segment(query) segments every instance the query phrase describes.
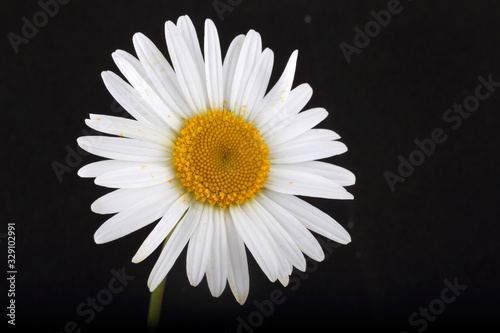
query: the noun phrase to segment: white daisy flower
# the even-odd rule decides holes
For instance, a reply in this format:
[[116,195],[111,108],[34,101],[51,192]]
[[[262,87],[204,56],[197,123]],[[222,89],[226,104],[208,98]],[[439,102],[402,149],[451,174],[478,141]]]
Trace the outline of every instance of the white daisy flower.
[[134,34],[133,42],[138,59],[121,49],[113,53],[114,62],[129,83],[110,71],[103,72],[102,77],[109,92],[135,120],[105,115],[91,114],[85,123],[96,131],[117,136],[88,136],[79,138],[78,143],[84,150],[107,159],[84,166],[78,173],[81,177],[94,177],[97,185],[116,189],[93,202],[91,210],[100,214],[114,214],[93,235],[97,244],[110,242],[159,220],[131,261],[138,263],[145,259],[170,235],[148,279],[149,290],[154,290],[169,272],[183,248],[187,245],[187,276],[194,287],[206,276],[211,294],[216,298],[224,291],[227,282],[237,301],[243,305],[249,292],[249,277],[246,253],[247,248],[270,281],[279,280],[285,287],[294,266],[303,272],[307,266],[304,254],[317,261],[324,260],[323,250],[311,231],[343,244],[350,243],[350,236],[342,226],[329,216],[295,195],[336,199],[353,199],[344,187],[355,183],[355,175],[346,169],[317,160],[344,153],[347,149],[335,132],[325,129],[312,129],[329,114],[322,107],[301,111],[312,96],[312,88],[304,83],[292,89],[298,51],[293,52],[279,80],[267,91],[273,64],[273,52],[269,49],[262,50],[261,36],[252,30],[233,39],[223,60],[216,27],[211,20],[206,20],[202,53],[194,27],[188,16],[181,16],[175,24],[169,20],[165,25],[166,41],[172,66],[153,43],[141,33]]

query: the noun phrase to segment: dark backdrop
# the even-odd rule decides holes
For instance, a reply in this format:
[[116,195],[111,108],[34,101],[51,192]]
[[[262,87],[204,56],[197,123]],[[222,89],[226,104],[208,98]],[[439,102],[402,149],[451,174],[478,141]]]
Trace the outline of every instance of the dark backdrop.
[[[439,332],[454,326],[476,328],[497,321],[499,307],[498,214],[498,140],[500,88],[479,88],[483,100],[474,99],[480,78],[500,83],[500,1],[444,1],[402,0],[396,8],[393,1],[262,1],[240,0],[200,1],[70,1],[45,21],[38,1],[3,1],[0,21],[3,41],[1,50],[2,174],[2,274],[6,275],[6,223],[16,224],[16,328],[28,326],[49,332],[63,332],[66,326],[88,332],[104,329],[143,328],[150,296],[145,283],[159,251],[137,266],[129,262],[152,226],[104,246],[93,244],[93,233],[106,218],[90,212],[90,203],[108,191],[78,177],[75,170],[97,158],[79,154],[75,139],[87,132],[84,120],[91,113],[120,114],[120,110],[102,84],[100,71],[116,69],[110,55],[116,48],[133,52],[132,35],[140,30],[165,51],[163,23],[188,13],[201,36],[205,18],[213,19],[218,28],[224,54],[233,37],[254,28],[262,35],[264,45],[275,52],[274,82],[294,49],[300,49],[295,85],[308,81],[315,91],[308,107],[324,106],[331,114],[321,125],[339,132],[350,151],[330,160],[351,170],[357,175],[357,184],[351,188],[355,201],[310,200],[345,225],[352,236],[352,244],[335,248],[321,238],[329,257],[318,265],[310,264],[307,275],[295,273],[290,287],[270,283],[250,258],[251,290],[245,305],[236,304],[228,287],[218,300],[211,297],[205,280],[197,289],[190,286],[185,273],[185,250],[167,278],[161,328],[213,328],[219,332],[262,332],[288,328],[318,329],[340,332],[382,327],[389,332]],[[79,315],[76,309],[88,310],[88,297],[105,297],[114,269],[134,278],[91,318],[91,314]],[[443,131],[431,154],[423,156],[414,140],[427,142],[437,128]],[[475,111],[461,115],[447,110],[465,102]],[[25,27],[23,43],[23,25],[36,19],[40,26],[36,32]],[[412,171],[398,165],[411,157],[416,166]],[[389,8],[396,12],[390,20],[379,11]],[[281,295],[278,304],[269,307],[270,296]],[[369,41],[356,31],[370,29]],[[454,295],[447,284],[460,284]],[[389,174],[395,184],[392,190],[386,178]],[[373,24],[375,14],[385,26]],[[7,284],[0,292],[5,297]]]

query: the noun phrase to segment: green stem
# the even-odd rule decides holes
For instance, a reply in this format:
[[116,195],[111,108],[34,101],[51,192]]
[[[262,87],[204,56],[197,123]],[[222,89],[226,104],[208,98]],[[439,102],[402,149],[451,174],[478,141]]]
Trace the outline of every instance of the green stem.
[[[148,312],[147,323],[147,327],[150,329],[157,329],[159,324],[160,319],[162,302],[166,280],[166,276],[162,281],[151,294]],[[176,224],[169,233],[166,238],[164,242],[163,247],[164,248],[166,244],[173,232],[180,222],[184,217],[189,209],[187,209]]]
[[151,294],[147,322],[147,327],[150,329],[157,329],[159,324],[160,318],[162,301],[166,279],[166,276],[163,280]]

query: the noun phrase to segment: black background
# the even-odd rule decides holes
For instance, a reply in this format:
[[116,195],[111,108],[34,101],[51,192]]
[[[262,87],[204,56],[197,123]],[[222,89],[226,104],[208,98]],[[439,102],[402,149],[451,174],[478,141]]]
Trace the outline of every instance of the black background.
[[[137,266],[129,262],[152,226],[104,246],[93,244],[93,233],[106,218],[90,212],[90,203],[108,191],[78,177],[75,170],[97,158],[90,156],[67,158],[68,150],[77,150],[76,138],[85,134],[84,119],[91,113],[116,114],[117,108],[101,81],[101,70],[117,71],[110,54],[118,48],[133,53],[132,35],[140,30],[165,51],[164,22],[188,13],[201,37],[205,18],[211,18],[218,28],[223,55],[233,37],[254,28],[263,37],[263,45],[275,51],[274,82],[294,49],[300,49],[295,85],[306,82],[315,90],[308,107],[324,106],[331,114],[321,125],[339,132],[350,151],[329,160],[355,172],[358,183],[349,189],[356,196],[354,201],[309,200],[344,224],[352,236],[352,244],[336,248],[323,263],[311,266],[307,278],[293,273],[300,284],[293,289],[270,283],[252,258],[250,262],[251,287],[247,302],[242,306],[236,303],[228,287],[219,299],[211,298],[205,279],[197,289],[190,286],[185,273],[185,250],[168,276],[160,328],[197,328],[236,333],[240,318],[259,327],[246,327],[256,332],[293,328],[348,332],[361,328],[383,328],[388,332],[439,332],[456,326],[475,329],[497,321],[500,309],[498,245],[498,139],[500,87],[454,130],[442,119],[446,110],[474,93],[480,75],[500,82],[500,1],[441,1],[401,0],[402,11],[347,63],[339,45],[342,41],[354,45],[355,28],[374,20],[369,11],[386,9],[388,1],[233,1],[232,11],[222,12],[222,21],[211,1],[72,1],[62,6],[16,54],[7,36],[11,32],[21,35],[24,16],[30,21],[41,8],[36,1],[3,1],[0,22],[3,41],[1,51],[2,76],[1,95],[2,131],[2,234],[7,232],[6,222],[16,222],[16,328],[27,326],[50,332],[63,332],[67,322],[74,321],[83,332],[144,327],[149,297],[146,282],[159,251]],[[406,158],[417,148],[413,140],[429,138],[434,128],[442,128],[448,138],[392,192],[383,176],[385,171],[397,173],[400,155]],[[122,269],[136,278],[88,323],[75,312],[79,304],[98,294],[112,278],[111,269]],[[409,316],[441,297],[445,279],[468,287],[427,326],[409,324]],[[256,302],[267,300],[275,289],[283,291],[283,304],[275,305],[271,315],[257,315]],[[73,169],[58,177],[53,168],[54,161]],[[2,275],[6,275],[6,239],[2,237]],[[7,285],[2,284],[3,310],[7,304]]]

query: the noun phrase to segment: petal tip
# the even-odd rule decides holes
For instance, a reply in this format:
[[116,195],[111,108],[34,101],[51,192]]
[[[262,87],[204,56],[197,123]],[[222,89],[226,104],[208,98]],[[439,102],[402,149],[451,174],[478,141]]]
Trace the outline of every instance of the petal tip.
[[345,233],[342,238],[338,240],[339,243],[343,245],[346,245],[350,243],[352,239],[351,238],[350,234],[346,231],[345,232]]
[[94,242],[97,244],[104,244],[105,242],[100,236],[97,232],[94,235]]

